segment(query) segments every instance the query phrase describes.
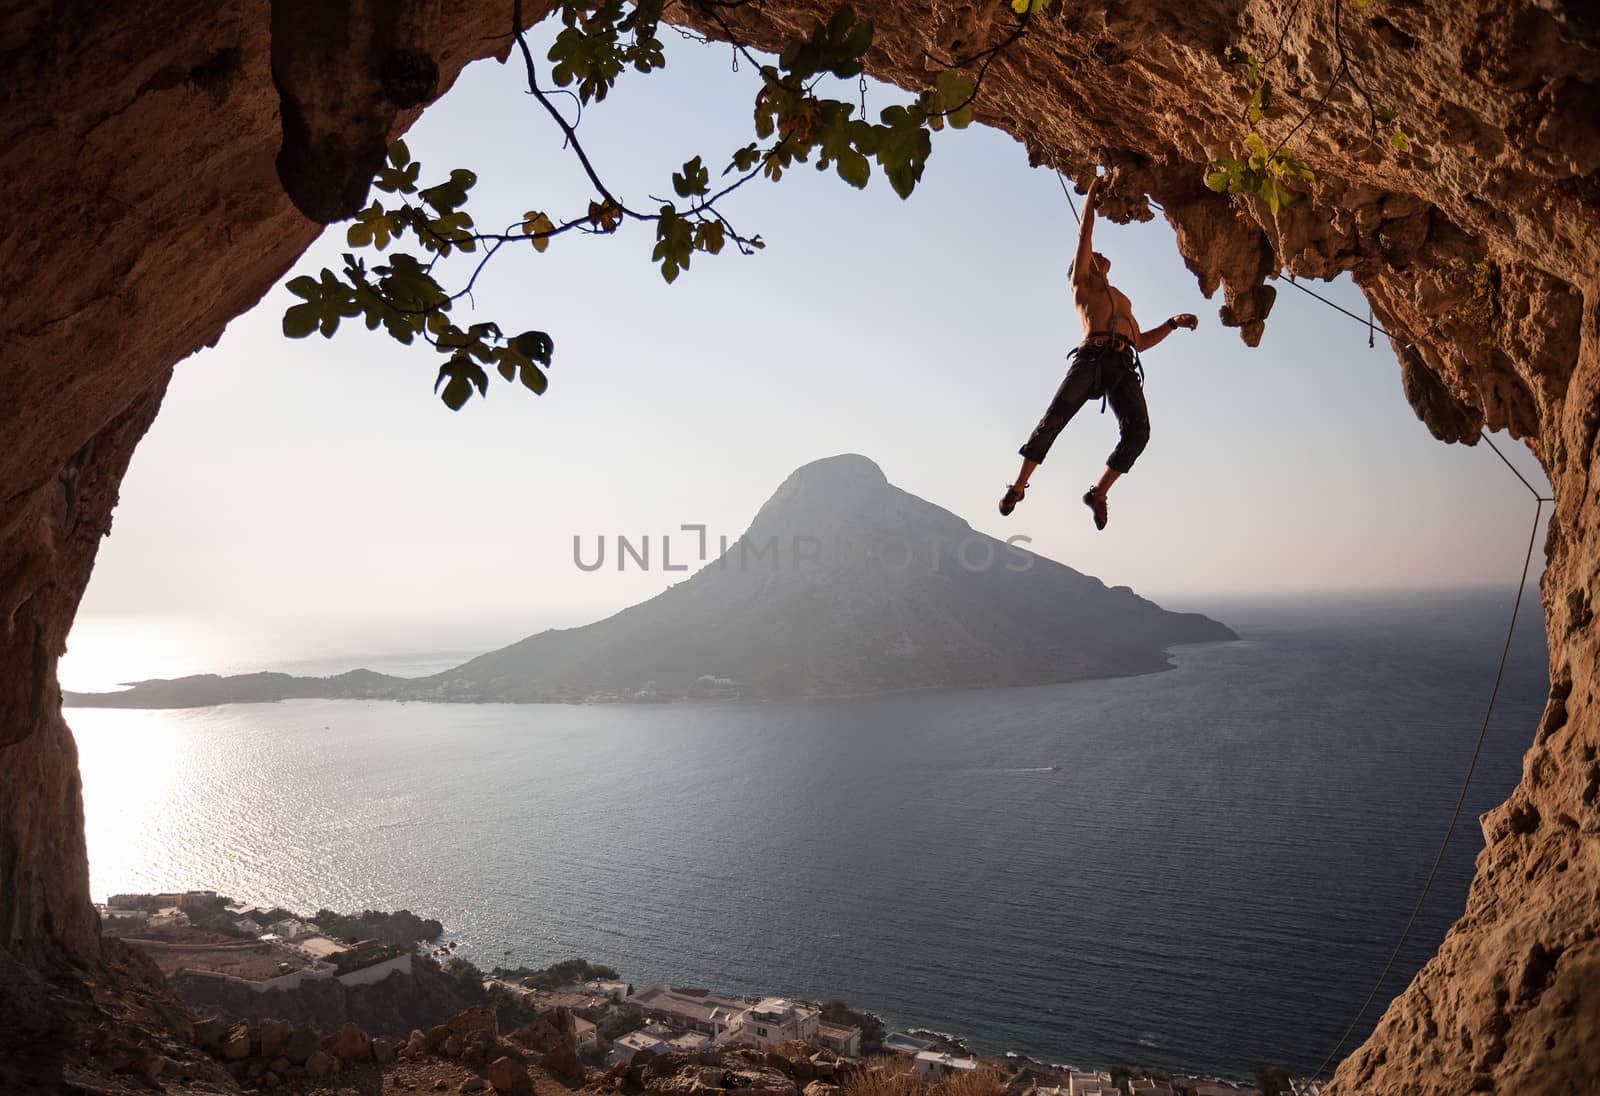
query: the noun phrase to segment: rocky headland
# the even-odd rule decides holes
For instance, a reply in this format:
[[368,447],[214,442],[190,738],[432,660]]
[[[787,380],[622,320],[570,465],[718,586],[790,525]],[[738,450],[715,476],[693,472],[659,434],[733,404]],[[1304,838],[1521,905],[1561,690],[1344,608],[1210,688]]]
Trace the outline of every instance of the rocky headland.
[[955,514],[890,485],[875,462],[858,455],[841,455],[805,465],[786,478],[740,538],[702,548],[700,569],[658,596],[586,627],[546,631],[427,678],[402,679],[362,669],[324,679],[268,673],[142,681],[121,692],[64,695],[67,706],[164,708],[309,697],[457,702],[656,702],[674,700],[824,698],[914,689],[1023,686],[1152,672],[1170,667],[1168,647],[1238,638],[1228,627],[1198,614],[1171,612],[1134,593],[978,532]]

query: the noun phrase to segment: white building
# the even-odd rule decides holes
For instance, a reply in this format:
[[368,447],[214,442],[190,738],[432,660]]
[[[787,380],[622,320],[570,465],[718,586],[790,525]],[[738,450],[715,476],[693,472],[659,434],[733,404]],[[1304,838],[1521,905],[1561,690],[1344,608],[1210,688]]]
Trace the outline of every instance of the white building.
[[1174,1096],[1174,1087],[1170,1082],[1144,1077],[1129,1079],[1129,1090],[1130,1096]]
[[692,1031],[676,1036],[668,1041],[668,1049],[674,1053],[694,1053],[712,1048],[713,1044],[711,1037],[702,1032]]
[[268,931],[277,934],[286,940],[295,940],[303,937],[317,934],[316,926],[291,918],[284,918],[268,926]]
[[817,1043],[842,1057],[854,1058],[859,1057],[862,1032],[859,1027],[838,1025],[825,1022],[818,1022]]
[[635,1031],[622,1036],[613,1041],[611,1050],[607,1060],[609,1065],[619,1062],[630,1063],[635,1060],[666,1052],[667,1044],[655,1036],[642,1031]]
[[603,997],[608,998],[614,1003],[621,1004],[631,991],[631,985],[625,981],[603,980],[592,980],[581,985],[580,991],[591,996]]
[[816,1042],[820,1023],[820,1010],[782,998],[767,996],[736,1018],[726,1041],[759,1047],[775,1047],[791,1041]]
[[1119,1091],[1113,1083],[1110,1073],[1105,1071],[1073,1071],[1069,1073],[1068,1096],[1119,1096]]
[[957,1073],[965,1073],[975,1071],[978,1065],[975,1059],[957,1057],[953,1055],[933,1050],[924,1050],[916,1053],[913,1058],[915,1071],[919,1077],[925,1080],[939,1080]]
[[263,930],[263,926],[253,918],[245,917],[233,922],[235,928],[247,934],[254,936],[259,936]]
[[749,1007],[747,1002],[716,996],[703,991],[679,989],[663,984],[654,984],[626,998],[625,1004],[636,1006],[648,1015],[675,1026],[703,1032],[720,1042],[727,1041],[732,1030]]

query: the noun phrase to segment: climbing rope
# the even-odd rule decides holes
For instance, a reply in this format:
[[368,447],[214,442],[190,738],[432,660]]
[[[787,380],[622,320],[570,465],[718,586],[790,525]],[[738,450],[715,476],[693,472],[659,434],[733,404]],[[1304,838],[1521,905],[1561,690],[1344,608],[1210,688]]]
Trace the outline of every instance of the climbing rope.
[[[1441,843],[1407,922],[1366,998],[1307,1084],[1308,1088],[1319,1082],[1337,1057],[1380,993],[1421,914],[1456,830],[1480,758],[1502,683],[1530,569],[1544,504],[1554,502],[1552,497],[1542,495],[1497,446],[1486,430],[1480,429],[1480,437],[1535,499],[1535,510],[1512,609],[1493,682],[1470,760]],[[1368,316],[1364,318],[1303,285],[1291,275],[1285,275],[1289,284],[1367,327],[1369,348],[1374,345],[1374,335],[1380,333],[1398,343],[1399,339],[1376,323],[1370,305]],[[1056,175],[1076,221],[1081,222],[1070,192],[1058,169]],[[1296,1092],[1300,1089],[1291,1082]]]
[[1058,168],[1055,172],[1075,220],[1081,227],[1081,219],[1078,214],[1076,207],[1069,190]]

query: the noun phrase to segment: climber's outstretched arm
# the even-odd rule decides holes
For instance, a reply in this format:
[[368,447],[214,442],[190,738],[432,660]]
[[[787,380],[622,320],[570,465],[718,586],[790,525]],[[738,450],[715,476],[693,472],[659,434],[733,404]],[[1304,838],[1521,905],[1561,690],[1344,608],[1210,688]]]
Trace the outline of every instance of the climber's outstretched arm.
[[1102,185],[1103,177],[1097,175],[1091,182],[1087,191],[1080,227],[1073,268],[1073,279],[1075,283],[1087,284],[1092,282],[1095,274],[1093,262],[1093,246],[1092,235],[1098,197]]
[[1197,326],[1197,317],[1186,313],[1174,316],[1156,327],[1140,333],[1135,343],[1136,349],[1141,353],[1155,346],[1165,339],[1168,334],[1180,328],[1194,330]]

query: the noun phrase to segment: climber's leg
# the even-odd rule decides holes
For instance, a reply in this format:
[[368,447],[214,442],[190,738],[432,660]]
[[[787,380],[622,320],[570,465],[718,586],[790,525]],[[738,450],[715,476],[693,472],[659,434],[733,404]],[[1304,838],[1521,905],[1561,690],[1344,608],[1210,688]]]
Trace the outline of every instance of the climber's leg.
[[1097,393],[1098,365],[1090,354],[1078,354],[1040,421],[1019,452],[1023,460],[1016,480],[1008,488],[1000,504],[1001,515],[1008,515],[1022,498],[1032,472],[1041,464],[1060,432],[1086,401]]
[[1129,471],[1148,443],[1150,430],[1147,407],[1137,376],[1132,370],[1126,370],[1107,386],[1107,397],[1118,419],[1120,434],[1119,441],[1108,460],[1107,466],[1099,480],[1083,497],[1084,503],[1090,507],[1097,529],[1103,529],[1108,521],[1107,497],[1111,487],[1121,475]]

